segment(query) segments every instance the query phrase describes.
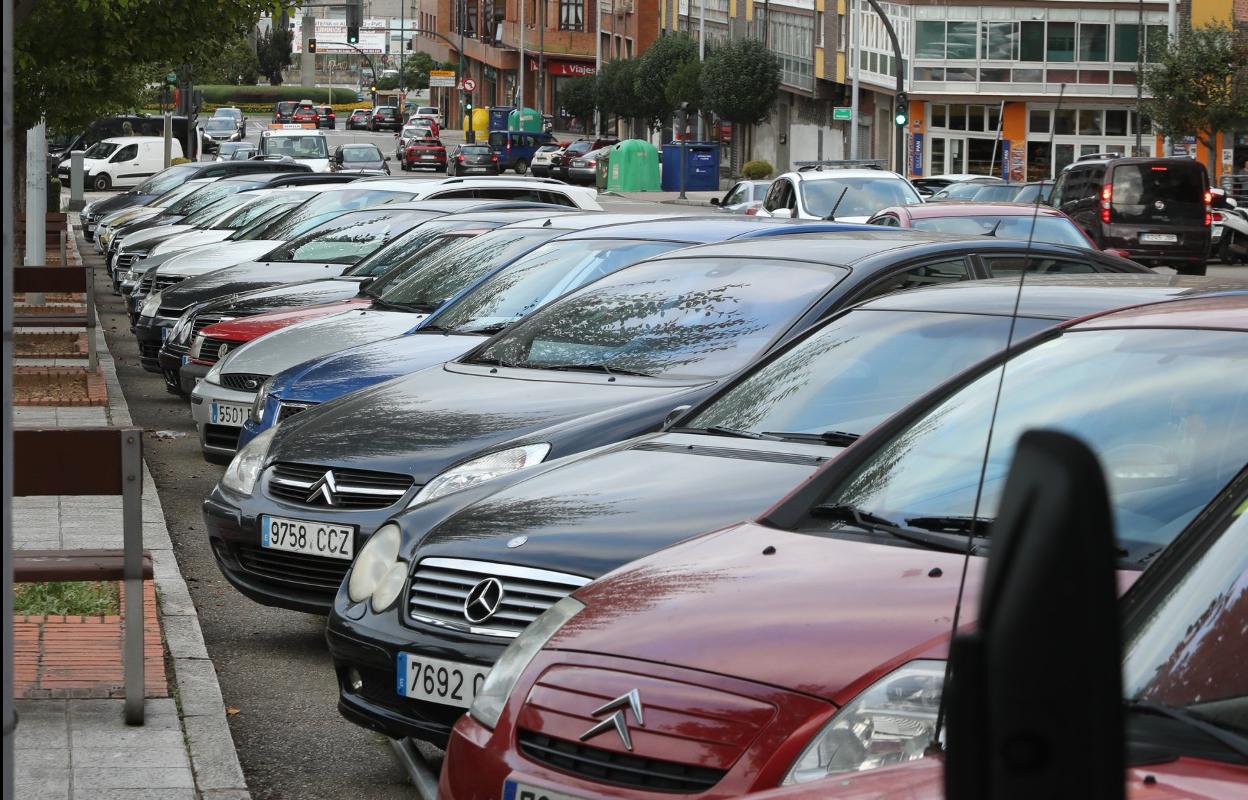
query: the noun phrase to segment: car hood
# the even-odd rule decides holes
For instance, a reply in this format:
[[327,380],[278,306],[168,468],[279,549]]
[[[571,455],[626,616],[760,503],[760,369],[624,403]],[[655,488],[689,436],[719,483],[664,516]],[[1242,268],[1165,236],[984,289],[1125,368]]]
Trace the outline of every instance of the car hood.
[[136,207],[125,208],[101,219],[100,224],[110,228],[127,225],[139,221],[150,219],[164,212],[164,208],[156,208],[148,206],[140,206]]
[[204,245],[222,242],[235,231],[226,229],[187,230],[176,237],[167,239],[155,245],[149,252],[149,256],[170,253]]
[[132,192],[124,192],[120,194],[91,203],[88,208],[91,215],[97,218],[101,218],[117,211],[147,202],[151,199],[152,195],[142,195]]
[[[220,323],[226,325],[247,326],[256,316],[276,311],[289,311],[296,307],[335,302],[356,297],[361,280],[348,277],[290,283],[224,297],[205,306],[204,312],[223,314],[227,317],[246,317],[235,322]],[[361,298],[361,302],[367,302],[367,298]],[[350,307],[343,306],[342,311]]]
[[218,323],[204,329],[203,333],[207,336],[241,342],[247,342],[273,331],[304,321],[341,313],[360,306],[368,305],[368,299],[353,297],[345,300],[337,300],[294,307],[284,307],[237,320]]
[[157,225],[124,235],[120,242],[120,246],[123,250],[132,249],[139,245],[148,244],[183,234],[193,230],[192,226],[177,223]]
[[271,375],[298,364],[355,345],[387,338],[408,331],[428,315],[368,309],[344,309],[342,313],[301,322],[277,329],[235,351],[229,358],[228,367],[231,372]]
[[[233,294],[253,291],[293,282],[336,277],[352,265],[338,264],[295,262],[246,262],[200,274],[189,278],[162,291],[162,306],[172,308],[185,308],[196,303],[209,301]],[[180,270],[169,269],[168,262],[161,269],[161,274],[178,274]]]
[[[805,443],[746,440],[707,435],[666,433],[644,436],[529,471],[532,476],[477,500],[440,523],[419,542],[419,557],[448,556],[509,563],[593,577],[692,536],[760,515],[842,449]],[[518,536],[529,537],[520,548],[507,547]]]
[[606,376],[491,367],[451,362],[388,381],[302,412],[279,426],[269,456],[270,461],[294,461],[411,474],[419,485],[460,460],[519,436],[605,410],[620,410],[649,401],[679,402],[670,398],[690,388],[636,378],[609,383]]
[[321,403],[369,386],[435,366],[457,358],[485,340],[482,336],[414,332],[409,335],[385,339],[357,346],[297,365],[278,374],[273,380],[272,392],[284,399],[306,402]]
[[273,240],[245,240],[243,241],[223,241],[181,253],[167,260],[162,266],[162,274],[192,276],[254,260],[266,254],[284,242]]

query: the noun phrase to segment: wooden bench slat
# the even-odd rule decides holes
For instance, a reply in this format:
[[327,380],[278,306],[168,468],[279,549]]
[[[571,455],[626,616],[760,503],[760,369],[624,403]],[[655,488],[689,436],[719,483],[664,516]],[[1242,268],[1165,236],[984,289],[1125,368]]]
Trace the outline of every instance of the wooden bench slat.
[[13,292],[74,292],[85,293],[90,279],[89,268],[84,266],[24,266],[13,268]]
[[13,324],[14,328],[33,327],[85,327],[89,321],[86,314],[69,315],[59,314],[17,314],[13,315]]
[[[124,551],[111,549],[83,549],[79,550],[21,550],[13,552],[14,581],[19,583],[61,581],[118,580],[124,579]],[[151,551],[143,550],[142,575],[144,579],[151,579],[153,575]]]
[[79,495],[122,495],[126,483],[121,464],[121,447],[124,436],[139,436],[137,429],[83,427],[55,429],[20,428],[13,431],[13,496]]

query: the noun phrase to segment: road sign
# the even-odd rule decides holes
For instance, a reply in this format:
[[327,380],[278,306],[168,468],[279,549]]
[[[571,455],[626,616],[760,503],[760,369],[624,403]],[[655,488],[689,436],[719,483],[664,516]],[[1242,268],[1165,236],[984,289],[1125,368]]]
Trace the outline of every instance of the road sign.
[[430,80],[430,88],[449,87],[456,87],[456,78],[455,71],[451,70],[432,70],[429,72]]
[[840,121],[848,121],[853,120],[852,107],[834,107],[833,112],[833,119]]
[[475,80],[470,78],[466,78],[463,82],[463,89],[468,92],[473,92],[476,88],[476,84]]

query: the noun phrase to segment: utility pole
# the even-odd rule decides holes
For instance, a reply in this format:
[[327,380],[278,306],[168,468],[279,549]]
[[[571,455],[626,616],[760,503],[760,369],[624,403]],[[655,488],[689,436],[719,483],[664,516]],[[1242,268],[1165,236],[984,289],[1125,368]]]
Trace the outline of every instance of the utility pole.
[[308,88],[315,87],[315,54],[309,51],[309,40],[315,37],[315,18],[305,11],[301,19],[301,38],[302,44],[300,57],[301,87]]
[[851,51],[851,61],[850,66],[852,71],[851,90],[851,110],[849,159],[859,159],[859,92],[860,83],[859,66],[860,62],[858,38],[858,16],[857,12],[858,0],[849,0],[849,47]]
[[[601,25],[602,17],[601,0],[593,0],[595,9],[594,27],[595,35],[595,80],[600,75],[602,66],[602,34]],[[601,121],[601,112],[595,95],[595,105],[593,121],[593,127],[596,136],[602,136]]]
[[545,93],[546,81],[544,54],[544,35],[546,24],[546,0],[537,0],[540,4],[539,13],[539,51],[537,87],[539,93],[538,104],[539,117],[544,120],[545,113],[546,91]]
[[[1167,27],[1169,44],[1174,44],[1177,39],[1178,33],[1177,10],[1177,0],[1169,0],[1168,9]],[[1164,155],[1170,157],[1174,155],[1174,144],[1171,136],[1167,135],[1164,140]],[[1146,45],[1147,37],[1142,29],[1141,34]]]
[[[464,48],[466,20],[466,0],[457,0],[459,7],[459,66],[458,75],[460,87],[459,96],[460,103],[459,114],[462,120],[464,116],[466,95],[463,89],[463,83],[466,79],[465,70],[465,53]],[[472,121],[469,117],[465,131],[465,139],[468,143],[473,141],[473,130]]]
[[517,88],[516,107],[522,111],[518,119],[522,116],[525,107],[524,92],[524,77],[526,68],[524,39],[525,31],[525,8],[528,0],[519,0],[519,56],[517,74]]
[[[699,61],[704,63],[705,53],[705,4],[706,0],[698,0],[699,4]],[[697,109],[697,137],[700,142],[705,140],[704,135],[704,123],[702,109]]]
[[1136,107],[1135,132],[1135,149],[1134,156],[1142,156],[1142,89],[1143,81],[1145,29],[1144,20],[1144,0],[1139,0],[1138,6],[1137,43]]

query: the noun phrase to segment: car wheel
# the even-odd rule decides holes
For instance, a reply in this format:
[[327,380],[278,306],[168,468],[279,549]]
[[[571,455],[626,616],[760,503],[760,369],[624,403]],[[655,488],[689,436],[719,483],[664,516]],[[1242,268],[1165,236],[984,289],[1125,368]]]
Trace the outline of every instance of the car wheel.
[[1176,272],[1181,275],[1204,276],[1207,270],[1207,263],[1202,261],[1197,263],[1184,265],[1176,267]]
[[108,191],[111,187],[111,180],[107,173],[101,173],[91,178],[90,183],[94,191]]
[[529,165],[527,161],[520,159],[514,164],[514,170],[517,175],[525,175],[529,169]]

